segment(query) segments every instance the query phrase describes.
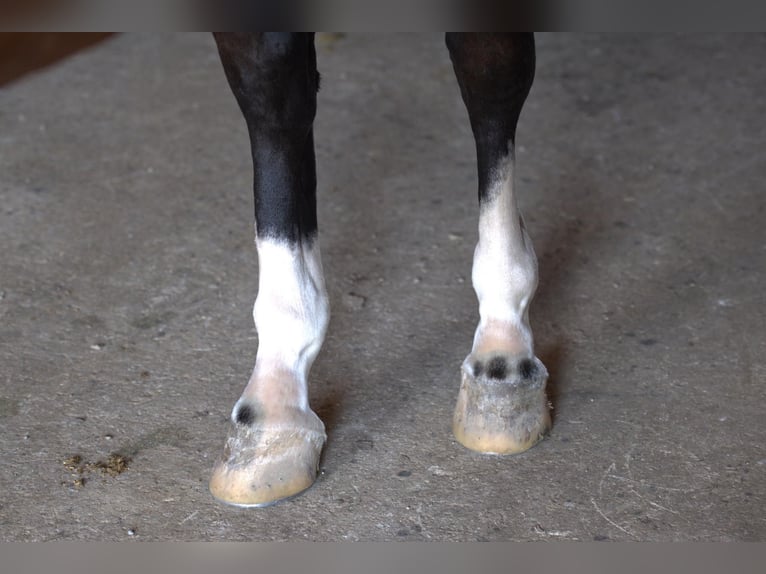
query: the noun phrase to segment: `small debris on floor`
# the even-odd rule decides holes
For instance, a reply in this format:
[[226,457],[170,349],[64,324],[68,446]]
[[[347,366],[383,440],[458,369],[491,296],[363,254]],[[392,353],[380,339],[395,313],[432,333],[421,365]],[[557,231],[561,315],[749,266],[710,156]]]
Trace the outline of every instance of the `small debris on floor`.
[[106,462],[102,461],[99,461],[94,464],[94,467],[99,469],[104,474],[113,477],[120,475],[127,470],[130,460],[128,457],[117,453],[111,453]]
[[61,462],[67,469],[72,471],[76,470],[82,461],[82,457],[79,455],[74,455],[70,457]]
[[131,459],[128,457],[119,453],[111,453],[108,457],[106,461],[101,460],[94,462],[84,461],[83,457],[78,454],[68,457],[62,461],[63,466],[75,477],[70,484],[65,482],[61,484],[82,488],[86,483],[86,476],[94,472],[99,471],[102,476],[115,477],[121,474],[127,470]]

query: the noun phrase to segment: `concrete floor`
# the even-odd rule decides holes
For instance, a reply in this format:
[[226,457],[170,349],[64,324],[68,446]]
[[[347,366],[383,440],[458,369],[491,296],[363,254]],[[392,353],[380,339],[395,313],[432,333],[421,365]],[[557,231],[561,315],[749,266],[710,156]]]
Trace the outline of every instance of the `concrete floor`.
[[[540,357],[548,365],[555,420],[551,437],[524,455],[503,459],[473,454],[456,443],[449,430],[461,362],[469,350],[478,310],[469,277],[477,223],[474,145],[442,38],[436,35],[322,37],[318,53],[323,82],[316,128],[322,249],[333,313],[327,340],[312,373],[311,399],[330,436],[316,486],[294,500],[264,510],[240,510],[217,504],[206,491],[209,472],[224,443],[230,410],[249,376],[257,343],[251,315],[258,273],[252,226],[251,168],[245,128],[209,35],[140,36],[128,34],[0,90],[0,534],[3,540],[95,539],[100,540],[766,540],[765,296],[766,272],[766,77],[764,36],[538,36],[538,72],[518,132],[518,180],[523,211],[540,260],[541,284],[530,314]],[[130,458],[128,468],[98,468],[113,452]]]

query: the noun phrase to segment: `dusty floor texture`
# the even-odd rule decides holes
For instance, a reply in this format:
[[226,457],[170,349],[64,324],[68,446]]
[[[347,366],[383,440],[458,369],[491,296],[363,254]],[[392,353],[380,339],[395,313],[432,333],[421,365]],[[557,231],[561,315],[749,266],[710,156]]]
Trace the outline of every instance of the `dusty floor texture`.
[[251,313],[258,276],[252,224],[251,169],[246,131],[209,35],[123,35],[0,91],[0,534],[3,540],[97,539],[102,540],[766,540],[765,362],[766,207],[766,77],[764,36],[538,36],[538,71],[518,132],[518,181],[523,211],[540,260],[541,284],[530,314],[539,354],[549,368],[555,420],[551,437],[524,455],[501,459],[473,454],[457,444],[449,431],[461,363],[469,348],[478,315],[469,269],[477,232],[475,158],[467,119],[440,35],[322,37],[318,56],[324,79],[316,127],[322,248],[333,314],[326,342],[312,373],[311,402],[328,427],[329,437],[316,486],[297,499],[264,510],[241,510],[217,504],[206,491],[209,472],[224,443],[230,410],[249,376],[257,344]]

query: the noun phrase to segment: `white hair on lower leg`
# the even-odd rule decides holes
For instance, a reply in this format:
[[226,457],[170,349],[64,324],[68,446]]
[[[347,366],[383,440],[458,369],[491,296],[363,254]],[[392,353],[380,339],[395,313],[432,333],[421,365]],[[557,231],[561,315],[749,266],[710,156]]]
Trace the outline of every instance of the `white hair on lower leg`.
[[474,253],[472,276],[473,285],[479,302],[480,322],[474,338],[474,352],[478,351],[496,336],[503,338],[508,336],[507,332],[517,331],[515,344],[520,346],[518,351],[531,355],[533,350],[533,341],[528,319],[528,307],[537,286],[537,260],[518,208],[514,190],[514,155],[512,149],[495,170],[480,210],[479,225],[479,240]]
[[318,239],[293,243],[267,238],[256,240],[259,263],[259,287],[253,311],[259,344],[254,371],[242,397],[254,398],[265,404],[279,403],[308,410],[307,380],[309,371],[321,347],[329,320],[329,307],[323,274]]

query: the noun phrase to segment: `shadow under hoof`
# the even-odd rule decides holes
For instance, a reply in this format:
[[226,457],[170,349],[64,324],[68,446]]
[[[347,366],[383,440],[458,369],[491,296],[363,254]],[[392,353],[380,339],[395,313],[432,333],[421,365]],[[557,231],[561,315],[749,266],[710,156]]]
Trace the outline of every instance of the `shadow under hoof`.
[[472,450],[489,454],[516,454],[527,450],[544,438],[551,426],[549,406],[545,391],[548,372],[538,358],[513,358],[497,356],[485,362],[474,360],[470,356],[462,365],[462,380],[453,419],[453,432],[459,443]]

